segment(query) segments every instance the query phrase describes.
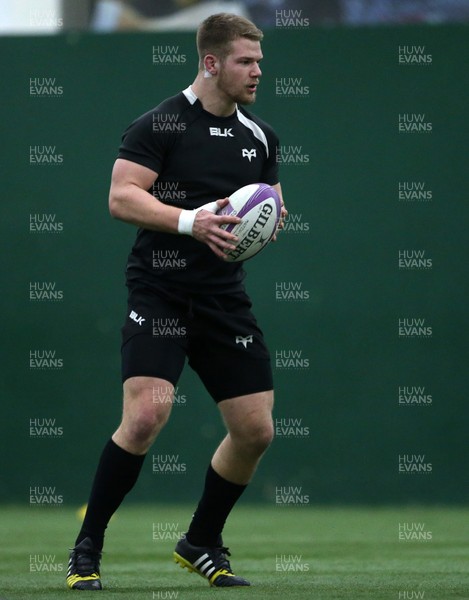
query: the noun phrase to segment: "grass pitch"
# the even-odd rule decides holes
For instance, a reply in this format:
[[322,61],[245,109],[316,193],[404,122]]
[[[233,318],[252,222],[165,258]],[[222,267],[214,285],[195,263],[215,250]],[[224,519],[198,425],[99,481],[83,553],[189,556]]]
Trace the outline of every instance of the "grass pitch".
[[[143,506],[127,505],[120,510],[108,529],[102,565],[103,592],[97,594],[105,600],[201,600],[205,598],[234,596],[262,600],[333,600],[337,599],[398,600],[422,599],[427,600],[469,599],[469,510],[458,508],[397,507],[393,508],[352,508],[240,506],[235,509],[225,530],[225,542],[232,550],[231,564],[235,572],[250,580],[253,587],[228,590],[210,588],[204,579],[181,568],[172,561],[172,553],[178,533],[186,529],[193,506]],[[2,507],[0,514],[0,600],[55,600],[75,597],[96,598],[95,592],[73,592],[66,589],[65,580],[69,547],[73,544],[79,525],[76,509]]]

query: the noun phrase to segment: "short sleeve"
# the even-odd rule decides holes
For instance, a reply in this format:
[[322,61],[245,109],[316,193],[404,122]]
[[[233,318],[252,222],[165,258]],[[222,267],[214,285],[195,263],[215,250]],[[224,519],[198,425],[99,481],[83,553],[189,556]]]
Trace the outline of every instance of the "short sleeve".
[[279,167],[277,159],[279,148],[279,140],[276,134],[272,131],[269,131],[267,137],[269,149],[269,154],[264,164],[263,171],[262,181],[270,185],[276,185],[279,181]]
[[159,174],[161,172],[167,145],[167,136],[160,132],[154,132],[153,127],[155,111],[150,111],[137,119],[125,130],[119,150],[118,157],[127,160],[131,161],[146,167]]

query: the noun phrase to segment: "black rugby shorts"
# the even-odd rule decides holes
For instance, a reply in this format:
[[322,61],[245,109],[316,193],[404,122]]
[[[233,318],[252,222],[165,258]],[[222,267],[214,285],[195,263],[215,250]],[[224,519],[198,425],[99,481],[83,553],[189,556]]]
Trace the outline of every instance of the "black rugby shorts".
[[251,301],[244,292],[223,295],[203,296],[194,294],[184,295],[178,292],[157,291],[144,287],[134,287],[129,293],[127,316],[122,331],[122,381],[134,376],[148,376],[164,379],[176,386],[187,357],[189,365],[198,375],[209,393],[216,402],[230,398],[273,389],[273,382],[270,356],[261,331],[251,311]]

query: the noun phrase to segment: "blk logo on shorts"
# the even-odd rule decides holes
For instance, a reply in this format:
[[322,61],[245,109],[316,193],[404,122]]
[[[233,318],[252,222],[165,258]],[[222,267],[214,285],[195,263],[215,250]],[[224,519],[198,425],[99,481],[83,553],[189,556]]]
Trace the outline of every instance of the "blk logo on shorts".
[[136,322],[139,326],[141,326],[145,320],[145,318],[141,316],[139,316],[136,312],[132,310],[129,316],[130,318],[131,319]]
[[249,343],[253,343],[253,335],[250,335],[245,337],[241,336],[236,336],[236,344],[241,343],[247,350],[247,344]]

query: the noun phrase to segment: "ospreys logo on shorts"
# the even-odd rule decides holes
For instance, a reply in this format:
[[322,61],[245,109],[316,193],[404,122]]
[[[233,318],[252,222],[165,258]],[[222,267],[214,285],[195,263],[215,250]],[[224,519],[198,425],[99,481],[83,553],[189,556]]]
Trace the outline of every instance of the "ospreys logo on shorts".
[[247,344],[249,343],[253,343],[253,335],[250,335],[245,337],[241,336],[236,336],[236,344],[241,343],[247,350]]

